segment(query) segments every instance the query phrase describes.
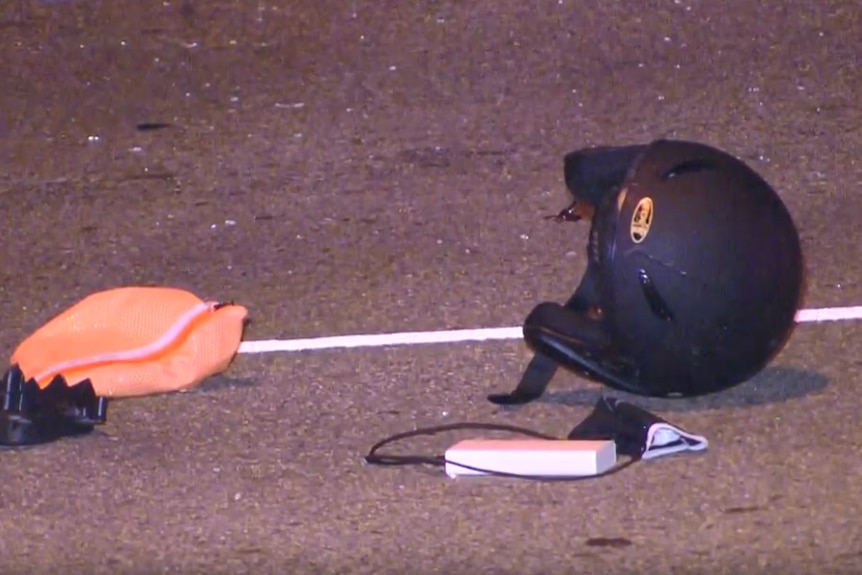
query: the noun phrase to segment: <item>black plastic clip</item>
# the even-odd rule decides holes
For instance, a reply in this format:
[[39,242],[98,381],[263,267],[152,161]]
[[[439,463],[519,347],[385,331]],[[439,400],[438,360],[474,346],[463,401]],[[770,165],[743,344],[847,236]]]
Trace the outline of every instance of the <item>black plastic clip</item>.
[[64,437],[81,435],[91,432],[95,426],[106,422],[108,399],[97,395],[90,380],[85,380],[71,387],[60,374],[42,389],[34,379],[27,380],[19,367],[15,364],[3,376],[0,389],[0,446],[11,447],[30,446],[54,441]]

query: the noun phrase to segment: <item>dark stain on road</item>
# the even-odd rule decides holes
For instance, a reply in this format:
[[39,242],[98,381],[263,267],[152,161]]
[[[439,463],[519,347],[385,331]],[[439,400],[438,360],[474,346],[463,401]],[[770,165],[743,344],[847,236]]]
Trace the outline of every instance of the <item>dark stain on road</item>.
[[591,538],[586,541],[586,545],[592,547],[615,548],[627,547],[632,545],[632,541],[628,539],[620,537],[594,537],[596,538]]

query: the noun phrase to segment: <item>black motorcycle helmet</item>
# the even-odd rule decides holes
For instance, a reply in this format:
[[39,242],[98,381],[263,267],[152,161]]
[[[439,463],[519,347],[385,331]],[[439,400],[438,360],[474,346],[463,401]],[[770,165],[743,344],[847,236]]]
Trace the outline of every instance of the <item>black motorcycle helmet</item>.
[[524,339],[537,354],[532,369],[546,374],[546,381],[524,379],[513,394],[489,397],[495,403],[522,403],[540,396],[553,373],[549,361],[583,373],[615,389],[648,396],[691,397],[722,391],[745,381],[764,368],[790,337],[803,290],[803,258],[797,229],[782,200],[766,181],[741,161],[727,153],[699,143],[661,140],[645,145],[583,149],[567,154],[564,163],[565,182],[576,202],[555,217],[570,220],[591,216],[587,269],[574,296],[564,305],[548,302],[537,305],[524,322]]

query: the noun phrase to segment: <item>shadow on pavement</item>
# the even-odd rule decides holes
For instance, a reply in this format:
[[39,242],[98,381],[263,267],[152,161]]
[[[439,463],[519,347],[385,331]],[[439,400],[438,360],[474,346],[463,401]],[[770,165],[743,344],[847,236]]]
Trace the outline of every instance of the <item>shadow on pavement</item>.
[[818,393],[825,389],[829,382],[828,378],[817,372],[781,366],[773,366],[766,369],[755,377],[735,387],[723,392],[697,398],[677,399],[650,398],[613,390],[596,383],[591,383],[589,388],[570,391],[550,391],[537,401],[572,406],[593,406],[603,395],[617,397],[648,410],[668,412],[682,412],[720,409],[774,404],[804,397]]

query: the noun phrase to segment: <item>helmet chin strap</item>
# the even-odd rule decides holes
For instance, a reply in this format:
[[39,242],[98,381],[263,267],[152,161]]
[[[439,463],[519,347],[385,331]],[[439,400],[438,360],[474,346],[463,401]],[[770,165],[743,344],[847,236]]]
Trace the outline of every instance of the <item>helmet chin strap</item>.
[[[536,352],[523,373],[521,379],[515,389],[511,393],[491,394],[486,398],[491,402],[498,405],[523,405],[541,397],[555,375],[559,366],[558,362],[547,354],[540,352]],[[595,274],[591,273],[593,264],[590,264],[579,287],[562,307],[569,312],[583,316],[582,322],[593,321],[586,317],[596,299],[595,286]],[[524,327],[525,337],[534,328],[533,321],[538,313],[550,306],[559,305],[546,302],[536,307],[526,320]],[[587,330],[591,333],[595,330]]]

